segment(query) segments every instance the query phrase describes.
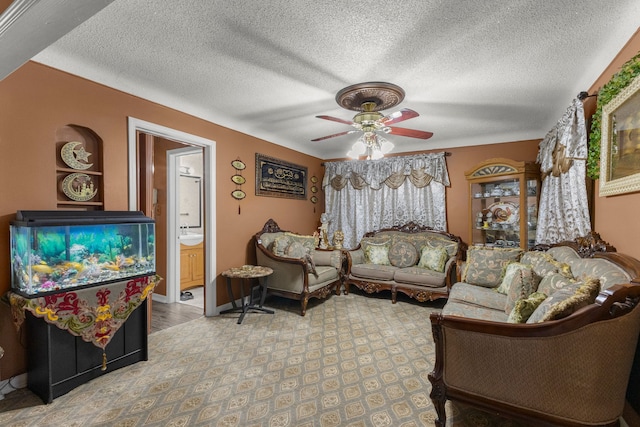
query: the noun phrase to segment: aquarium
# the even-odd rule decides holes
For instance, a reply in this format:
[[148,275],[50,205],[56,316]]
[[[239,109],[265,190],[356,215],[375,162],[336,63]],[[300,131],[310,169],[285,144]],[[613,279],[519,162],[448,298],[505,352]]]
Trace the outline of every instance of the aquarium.
[[11,284],[12,290],[26,297],[35,297],[133,278],[155,274],[155,227],[154,220],[145,216],[142,212],[128,211],[18,211],[10,226],[10,249],[12,277]]

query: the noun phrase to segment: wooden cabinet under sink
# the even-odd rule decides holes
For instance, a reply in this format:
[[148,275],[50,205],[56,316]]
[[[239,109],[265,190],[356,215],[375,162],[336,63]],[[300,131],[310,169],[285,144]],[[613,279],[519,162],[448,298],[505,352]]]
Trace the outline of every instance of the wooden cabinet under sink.
[[181,244],[180,247],[180,289],[181,291],[198,286],[204,285],[204,246],[202,242],[193,246]]

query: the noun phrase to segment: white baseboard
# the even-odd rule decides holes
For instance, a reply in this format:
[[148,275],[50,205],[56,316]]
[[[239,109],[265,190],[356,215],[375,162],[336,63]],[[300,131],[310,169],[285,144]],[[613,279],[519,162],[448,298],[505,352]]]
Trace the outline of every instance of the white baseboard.
[[167,297],[168,296],[164,295],[153,293],[152,296],[152,300],[161,303],[167,303]]
[[[153,301],[160,303],[168,303],[168,299],[166,295],[164,295],[153,293],[152,298]],[[217,315],[222,311],[233,308],[232,304],[230,302],[220,306],[216,307],[214,311],[213,315]],[[241,300],[237,298],[236,302],[237,306],[241,306]]]

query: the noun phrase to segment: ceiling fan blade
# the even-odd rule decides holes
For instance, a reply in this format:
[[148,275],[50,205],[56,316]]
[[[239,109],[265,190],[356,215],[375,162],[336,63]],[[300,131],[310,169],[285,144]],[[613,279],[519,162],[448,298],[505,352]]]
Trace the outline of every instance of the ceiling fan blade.
[[419,116],[419,113],[413,110],[405,108],[390,114],[380,119],[379,122],[387,126],[396,123]]
[[352,125],[354,124],[353,121],[346,120],[330,116],[322,115],[320,115],[315,117],[336,122],[343,123],[348,125]]
[[395,135],[410,137],[414,138],[427,139],[431,138],[433,135],[433,133],[424,131],[417,130],[398,127],[389,127],[390,130],[389,133]]
[[355,132],[359,132],[356,130],[348,130],[350,131],[346,131],[330,135],[314,139],[310,140],[313,141],[319,141],[348,134],[354,133]]

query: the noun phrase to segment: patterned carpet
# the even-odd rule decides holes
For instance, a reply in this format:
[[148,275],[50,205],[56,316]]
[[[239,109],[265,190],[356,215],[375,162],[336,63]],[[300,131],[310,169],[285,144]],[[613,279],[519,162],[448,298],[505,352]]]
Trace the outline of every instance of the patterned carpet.
[[[427,376],[432,369],[434,354],[429,313],[442,307],[442,302],[423,304],[405,300],[392,304],[387,294],[379,297],[353,293],[349,295],[333,296],[322,302],[311,300],[305,317],[299,316],[299,302],[270,297],[266,305],[277,310],[275,315],[252,313],[247,315],[242,325],[236,325],[237,314],[198,319],[149,335],[150,360],[121,369],[87,383],[45,405],[27,389],[15,391],[0,402],[0,425],[17,427],[38,426],[208,426],[231,427],[265,426],[274,427],[302,426],[402,427],[434,425],[435,412],[429,398],[430,386]],[[461,410],[448,404],[448,426],[515,426],[512,422],[491,420],[476,411]]]

